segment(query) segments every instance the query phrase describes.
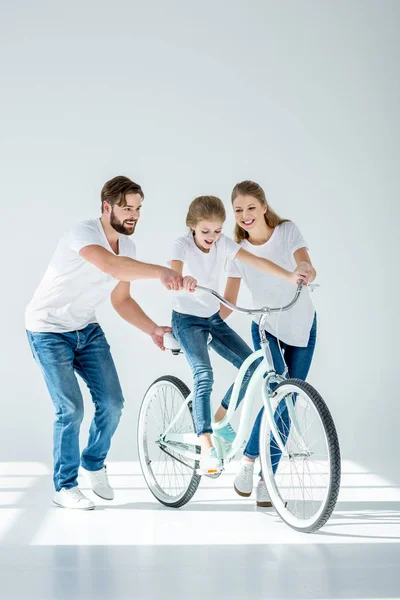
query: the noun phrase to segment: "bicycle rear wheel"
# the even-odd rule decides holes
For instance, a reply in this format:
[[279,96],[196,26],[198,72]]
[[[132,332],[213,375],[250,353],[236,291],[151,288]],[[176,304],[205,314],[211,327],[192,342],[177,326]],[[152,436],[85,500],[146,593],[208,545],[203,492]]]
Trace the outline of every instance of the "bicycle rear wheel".
[[[337,434],[333,420],[328,408],[321,396],[310,384],[298,379],[289,379],[279,384],[275,389],[271,399],[275,422],[284,442],[287,455],[282,454],[271,431],[265,410],[262,419],[260,433],[260,454],[262,470],[267,488],[274,506],[281,518],[291,527],[302,532],[315,532],[325,524],[333,512],[339,492],[341,472],[340,451]],[[285,399],[292,399],[294,407],[295,425],[291,420]]]
[[[138,440],[139,458],[143,474],[150,490],[160,503],[175,508],[181,507],[189,501],[197,490],[201,477],[195,471],[198,467],[198,461],[183,457],[171,447],[163,445],[160,438],[184,404],[190,392],[186,385],[176,377],[170,376],[163,376],[158,379],[149,387],[142,402],[138,424]],[[184,407],[182,415],[168,433],[194,433],[195,429],[193,420],[191,402]],[[200,454],[200,446],[176,443],[176,448],[183,447],[193,453]]]

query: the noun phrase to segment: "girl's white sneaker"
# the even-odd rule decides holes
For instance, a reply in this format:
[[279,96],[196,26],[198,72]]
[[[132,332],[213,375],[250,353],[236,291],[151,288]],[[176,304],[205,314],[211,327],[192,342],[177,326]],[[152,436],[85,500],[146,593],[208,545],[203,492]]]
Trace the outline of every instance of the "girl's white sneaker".
[[200,458],[200,463],[199,468],[197,472],[200,474],[214,474],[218,473],[223,470],[223,465],[221,461],[217,456],[215,448],[211,447],[208,451],[208,453]]

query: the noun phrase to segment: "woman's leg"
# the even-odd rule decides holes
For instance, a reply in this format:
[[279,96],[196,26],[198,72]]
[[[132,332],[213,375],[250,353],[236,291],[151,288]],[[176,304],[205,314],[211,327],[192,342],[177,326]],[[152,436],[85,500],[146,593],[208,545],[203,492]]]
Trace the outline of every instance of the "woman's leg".
[[[307,377],[311,364],[315,348],[317,331],[316,315],[311,329],[307,347],[299,347],[287,345],[285,352],[285,359],[288,369],[288,377],[293,378],[300,379],[304,381]],[[282,399],[275,412],[274,419],[277,424],[283,442],[286,443],[290,430],[290,419],[285,399]],[[281,457],[281,451],[274,438],[271,433],[270,452],[272,459],[272,468],[274,474],[277,470]]]
[[199,436],[203,455],[212,446],[211,437],[212,430],[211,423],[211,395],[213,383],[213,372],[207,346],[209,331],[208,321],[209,320],[173,312],[172,325],[173,334],[180,343],[193,373],[194,383],[193,414],[196,433]]
[[[259,455],[259,448],[260,426],[264,408],[261,408],[258,414],[255,422],[248,442],[244,451],[244,457],[253,462]],[[270,345],[270,348],[275,369],[278,374],[283,374],[285,366],[279,347],[277,338],[266,331],[266,335]],[[261,348],[260,342],[259,329],[258,325],[253,320],[252,325],[252,337],[255,350],[257,350]],[[285,358],[286,356],[286,344],[281,343],[282,350],[285,350]]]

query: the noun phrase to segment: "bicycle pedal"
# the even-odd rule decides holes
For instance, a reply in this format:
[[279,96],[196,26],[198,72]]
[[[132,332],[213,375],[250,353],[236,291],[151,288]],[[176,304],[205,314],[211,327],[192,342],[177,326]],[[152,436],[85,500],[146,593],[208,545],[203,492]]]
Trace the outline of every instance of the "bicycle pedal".
[[208,476],[212,478],[216,478],[221,473],[223,469],[217,469],[207,470],[199,468],[195,470],[198,475],[203,475]]

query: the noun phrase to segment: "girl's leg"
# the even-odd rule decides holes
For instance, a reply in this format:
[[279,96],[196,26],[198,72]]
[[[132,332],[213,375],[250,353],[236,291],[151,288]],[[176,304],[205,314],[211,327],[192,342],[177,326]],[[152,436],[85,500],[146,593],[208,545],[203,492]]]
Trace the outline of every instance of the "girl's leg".
[[[217,353],[232,364],[239,369],[246,358],[252,354],[252,350],[236,332],[228,326],[224,320],[217,314],[209,318],[210,324],[210,331],[212,338],[210,345]],[[233,383],[226,393],[219,408],[214,419],[218,422],[225,416],[229,403],[233,388]],[[254,364],[247,371],[243,380],[238,399],[238,404],[242,401],[250,378],[255,368]]]
[[196,432],[199,437],[203,455],[212,446],[211,437],[212,430],[211,423],[211,395],[213,383],[213,374],[207,344],[209,332],[208,320],[188,315],[183,315],[173,312],[172,327],[174,336],[179,340],[193,373],[194,383],[193,414]]

